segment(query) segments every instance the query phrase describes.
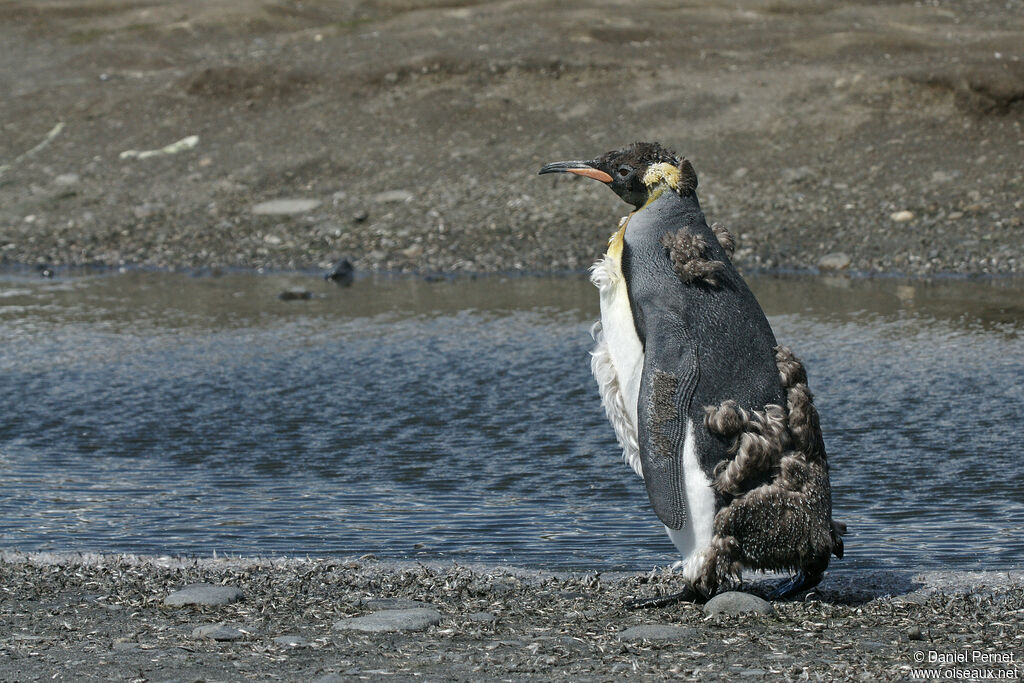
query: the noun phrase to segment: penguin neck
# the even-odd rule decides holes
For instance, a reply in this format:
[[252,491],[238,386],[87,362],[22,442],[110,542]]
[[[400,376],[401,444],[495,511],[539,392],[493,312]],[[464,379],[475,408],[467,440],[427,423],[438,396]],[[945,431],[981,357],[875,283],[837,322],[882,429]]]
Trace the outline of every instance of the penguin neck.
[[626,229],[631,219],[639,213],[649,209],[653,205],[661,200],[676,201],[689,206],[683,210],[695,211],[699,214],[701,210],[695,194],[689,193],[682,195],[667,181],[663,180],[655,183],[651,188],[645,202],[620,220],[619,227],[609,238],[606,254],[617,261],[621,261]]
[[668,182],[663,180],[658,182],[652,187],[650,188],[647,199],[642,206],[637,209],[637,211],[643,210],[662,197],[663,194],[667,191],[674,194],[677,194],[675,190],[671,188]]

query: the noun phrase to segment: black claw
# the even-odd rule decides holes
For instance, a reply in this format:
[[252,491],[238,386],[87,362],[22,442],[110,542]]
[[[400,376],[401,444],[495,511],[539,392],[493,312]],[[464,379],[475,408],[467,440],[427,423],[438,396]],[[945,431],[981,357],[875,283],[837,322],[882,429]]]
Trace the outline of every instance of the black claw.
[[646,598],[636,598],[625,601],[624,607],[629,610],[657,608],[661,608],[682,602],[704,602],[702,596],[689,586],[677,593]]
[[805,592],[813,588],[819,584],[823,577],[823,573],[817,573],[808,575],[801,571],[778,586],[768,594],[768,599],[773,600],[784,600]]

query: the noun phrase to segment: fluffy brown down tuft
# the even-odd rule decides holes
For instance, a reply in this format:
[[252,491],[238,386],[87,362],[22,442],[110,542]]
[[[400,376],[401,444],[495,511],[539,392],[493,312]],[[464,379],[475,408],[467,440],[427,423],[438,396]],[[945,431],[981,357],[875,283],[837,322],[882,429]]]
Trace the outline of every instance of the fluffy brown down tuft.
[[714,532],[702,574],[694,582],[695,589],[710,597],[731,577],[737,577],[742,567],[770,570],[802,570],[808,573],[820,573],[827,567],[830,554],[842,555],[844,526],[831,520],[831,491],[818,418],[803,366],[787,348],[779,346],[775,351],[781,382],[787,393],[787,406],[769,405],[762,411],[746,411],[733,400],[705,408],[705,423],[710,432],[734,439],[731,449],[734,457],[718,466],[714,487],[718,492],[732,499],[716,513],[713,525]]
[[702,237],[692,234],[684,228],[674,233],[666,234],[662,239],[662,244],[668,251],[674,270],[684,283],[688,284],[702,282],[713,286],[717,286],[717,274],[725,268],[722,262],[706,258],[707,243]]
[[710,226],[716,237],[720,245],[726,253],[729,258],[733,257],[736,247],[736,242],[734,236],[725,226],[717,222]]

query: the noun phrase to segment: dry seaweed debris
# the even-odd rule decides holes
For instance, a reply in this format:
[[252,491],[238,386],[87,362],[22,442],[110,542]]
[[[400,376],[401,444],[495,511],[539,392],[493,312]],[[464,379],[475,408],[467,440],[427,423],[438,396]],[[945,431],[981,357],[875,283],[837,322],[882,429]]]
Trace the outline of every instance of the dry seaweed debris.
[[[421,676],[461,680],[551,678],[598,680],[637,674],[692,680],[726,679],[740,675],[755,680],[838,680],[893,679],[909,670],[915,650],[966,647],[1019,653],[1024,623],[1024,577],[952,592],[918,591],[898,598],[857,589],[858,581],[827,580],[806,601],[776,604],[776,617],[706,617],[698,605],[681,605],[662,610],[631,612],[622,607],[623,600],[642,592],[679,590],[680,575],[665,571],[639,575],[559,574],[501,568],[385,563],[373,559],[205,560],[146,559],[127,556],[68,556],[46,560],[0,554],[0,680],[46,678],[73,665],[77,676],[110,679],[210,678],[279,680],[314,679],[325,674]],[[441,624],[421,633],[353,633],[332,630],[335,620],[377,609],[368,599],[417,600],[434,605],[443,616]],[[243,601],[218,608],[169,608],[161,605],[168,592],[199,582],[238,586],[245,594]],[[684,641],[619,640],[621,630],[643,624],[686,625]],[[228,643],[198,640],[190,635],[197,625],[224,622],[245,632],[244,640]],[[306,644],[296,648],[273,642],[278,635],[298,635]]]

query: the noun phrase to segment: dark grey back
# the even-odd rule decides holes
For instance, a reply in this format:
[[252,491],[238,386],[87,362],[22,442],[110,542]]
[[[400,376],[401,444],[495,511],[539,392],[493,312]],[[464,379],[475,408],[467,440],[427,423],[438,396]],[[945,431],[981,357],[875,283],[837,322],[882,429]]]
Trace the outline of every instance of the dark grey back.
[[[786,405],[775,359],[776,338],[756,298],[732,265],[706,221],[695,196],[666,192],[632,216],[625,234],[622,263],[637,332],[646,353],[638,407],[640,448],[648,494],[659,518],[672,529],[685,525],[685,485],[682,463],[687,418],[693,422],[698,462],[711,480],[716,465],[728,456],[728,441],[709,432],[704,424],[704,407],[732,399],[745,409],[763,409],[766,404]],[[724,263],[716,278],[717,286],[702,282],[685,284],[676,273],[662,238],[681,229],[700,237],[707,243],[706,258]]]

